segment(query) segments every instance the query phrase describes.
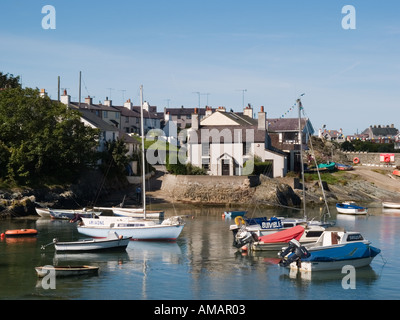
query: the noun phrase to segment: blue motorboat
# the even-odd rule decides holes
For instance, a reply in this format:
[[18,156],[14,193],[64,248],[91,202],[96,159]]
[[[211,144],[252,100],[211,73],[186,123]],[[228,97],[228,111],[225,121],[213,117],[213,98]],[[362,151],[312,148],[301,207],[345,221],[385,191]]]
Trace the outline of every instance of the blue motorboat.
[[282,257],[281,266],[288,267],[302,271],[313,271],[336,270],[340,270],[345,266],[349,265],[357,268],[369,265],[372,261],[382,250],[372,246],[370,241],[365,239],[359,232],[348,232],[339,229],[325,230],[316,243],[301,246],[299,242],[291,241],[288,247],[282,249],[280,256]]

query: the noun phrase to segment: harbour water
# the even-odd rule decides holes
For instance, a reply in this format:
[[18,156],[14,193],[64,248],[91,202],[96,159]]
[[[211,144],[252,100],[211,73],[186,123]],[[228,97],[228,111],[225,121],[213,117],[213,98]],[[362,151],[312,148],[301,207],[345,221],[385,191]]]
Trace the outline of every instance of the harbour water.
[[[0,243],[0,299],[33,300],[212,300],[319,300],[400,299],[398,288],[400,260],[397,245],[400,239],[400,211],[384,212],[378,203],[370,204],[369,216],[354,217],[336,214],[335,207],[331,208],[332,219],[339,226],[359,231],[383,252],[374,259],[371,266],[356,270],[355,289],[346,289],[342,282],[345,275],[340,271],[309,274],[293,274],[277,265],[278,259],[276,253],[241,254],[232,245],[232,235],[228,227],[235,221],[222,219],[223,208],[169,207],[164,209],[167,215],[187,215],[185,227],[177,242],[130,242],[125,252],[114,253],[56,254],[52,245],[42,251],[41,246],[50,243],[54,237],[62,241],[73,241],[84,237],[77,232],[76,225],[65,221],[40,218],[8,220],[0,221],[0,231],[23,228],[36,228],[39,236],[33,238],[3,239]],[[98,265],[101,272],[96,276],[56,278],[56,289],[45,289],[42,280],[38,279],[34,267],[46,265],[83,265]],[[250,209],[248,215],[253,216],[301,216],[300,212],[283,209]],[[320,210],[316,208],[309,211],[311,216],[318,218]]]

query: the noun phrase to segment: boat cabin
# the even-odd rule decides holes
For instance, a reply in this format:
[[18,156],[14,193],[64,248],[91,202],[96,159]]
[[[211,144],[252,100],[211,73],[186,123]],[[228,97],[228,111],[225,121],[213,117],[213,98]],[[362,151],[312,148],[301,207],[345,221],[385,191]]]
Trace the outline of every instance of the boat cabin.
[[364,239],[362,235],[358,232],[346,232],[344,229],[340,228],[330,228],[322,233],[322,234],[318,240],[313,246],[317,247],[318,246],[325,246],[323,247],[330,246],[340,244],[344,244],[350,242],[360,241],[364,241]]

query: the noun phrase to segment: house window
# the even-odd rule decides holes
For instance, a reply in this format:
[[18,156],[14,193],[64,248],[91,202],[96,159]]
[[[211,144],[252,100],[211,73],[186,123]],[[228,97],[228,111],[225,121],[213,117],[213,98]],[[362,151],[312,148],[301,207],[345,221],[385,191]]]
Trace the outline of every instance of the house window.
[[103,111],[103,118],[108,118],[108,111]]
[[203,158],[202,161],[202,167],[203,169],[208,171],[209,169],[209,165],[210,159],[208,158]]
[[209,156],[210,154],[210,144],[208,143],[203,143],[201,144],[202,146],[202,156]]
[[251,148],[252,144],[250,142],[247,142],[243,143],[243,155],[250,155],[251,153]]

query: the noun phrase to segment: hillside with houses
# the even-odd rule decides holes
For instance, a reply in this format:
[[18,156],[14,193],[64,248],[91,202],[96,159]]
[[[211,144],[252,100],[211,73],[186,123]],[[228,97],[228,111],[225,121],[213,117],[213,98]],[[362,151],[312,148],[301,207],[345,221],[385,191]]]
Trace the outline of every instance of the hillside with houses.
[[[342,130],[315,129],[309,118],[269,118],[267,111],[263,106],[256,108],[250,105],[245,106],[242,112],[235,112],[224,107],[184,108],[164,108],[164,112],[158,112],[157,107],[143,102],[143,128],[147,139],[159,142],[147,148],[147,152],[157,152],[156,162],[147,161],[156,168],[162,168],[162,178],[158,189],[150,190],[149,194],[159,201],[179,201],[226,204],[243,203],[296,205],[302,200],[294,181],[301,169],[300,149],[305,151],[304,161],[309,165],[311,156],[323,162],[340,162],[351,164],[356,156],[373,165],[380,165],[379,153],[366,156],[350,152],[357,152],[357,143],[366,142],[379,148],[390,144],[395,153],[399,148],[399,130],[392,125],[372,125],[359,135],[344,136]],[[50,100],[45,89],[36,92],[46,105],[61,106],[79,116],[81,124],[97,133],[93,151],[103,155],[110,151],[110,145],[120,143],[119,165],[127,180],[118,182],[114,179],[114,187],[105,187],[101,196],[102,200],[114,193],[129,193],[132,189],[129,184],[139,184],[141,179],[134,179],[138,172],[139,164],[141,121],[141,106],[134,105],[130,98],[121,106],[114,105],[109,98],[96,104],[89,95],[81,102],[71,101],[66,88],[57,100]],[[2,191],[3,207],[14,201],[34,197],[29,201],[34,202],[39,199],[58,203],[58,205],[77,203],[99,197],[99,193],[94,191],[99,185],[103,185],[109,171],[108,161],[116,161],[115,155],[110,153],[109,160],[97,158],[92,165],[106,169],[96,179],[80,178],[78,183],[66,188],[57,187],[51,193],[55,196],[42,199],[42,192],[37,190],[18,192]],[[354,172],[340,175],[327,191],[331,201],[342,200],[353,194],[354,198],[366,200],[389,197],[385,189],[380,192],[371,189],[371,182],[364,178],[354,179]],[[202,174],[203,178],[183,178],[178,182],[173,182],[167,194],[165,185],[171,183],[172,176],[166,169],[171,161],[171,155],[178,154],[177,160],[198,169],[195,174]],[[312,181],[308,188],[310,197],[317,204],[320,196]],[[398,165],[399,160],[395,156],[391,165]],[[9,89],[3,88],[1,92],[5,98]],[[250,177],[255,174],[261,176],[257,181]],[[165,149],[157,149],[154,145],[165,145]],[[344,144],[351,150],[342,151]],[[296,102],[301,108],[301,100]],[[2,157],[6,156],[8,152],[3,152]],[[189,179],[196,179],[195,184]],[[85,194],[85,199],[79,196]]]

